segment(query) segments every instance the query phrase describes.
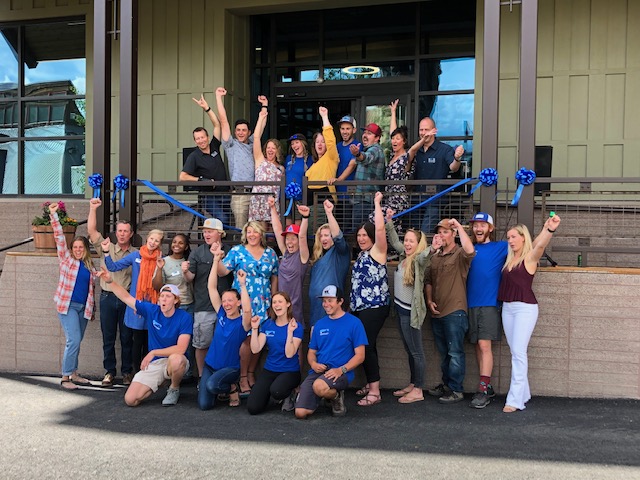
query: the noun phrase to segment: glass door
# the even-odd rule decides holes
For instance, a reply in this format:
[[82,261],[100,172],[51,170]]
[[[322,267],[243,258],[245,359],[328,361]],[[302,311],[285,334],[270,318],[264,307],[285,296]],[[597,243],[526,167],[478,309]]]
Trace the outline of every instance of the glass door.
[[[364,120],[358,125],[363,128],[368,124],[373,123],[377,124],[382,130],[382,135],[380,143],[388,159],[391,151],[390,125],[391,119],[391,112],[390,103],[396,99],[400,100],[396,111],[397,121],[397,126],[408,125],[408,121],[411,117],[409,111],[411,104],[411,95],[407,94],[400,94],[396,95],[366,95],[359,99],[360,107],[360,118]],[[416,128],[415,137],[410,129],[409,134],[409,142],[415,141],[414,138],[417,139],[417,126]]]

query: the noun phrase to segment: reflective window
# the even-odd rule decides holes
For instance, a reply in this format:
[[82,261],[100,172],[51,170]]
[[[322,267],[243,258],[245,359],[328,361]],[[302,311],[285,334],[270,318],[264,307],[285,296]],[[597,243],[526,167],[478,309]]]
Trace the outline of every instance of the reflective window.
[[456,0],[454,12],[452,9],[452,2],[438,1],[420,2],[420,54],[434,54],[449,55],[458,53],[473,53],[475,49],[476,0]]
[[466,57],[464,58],[452,58],[444,59],[424,60],[420,62],[420,91],[472,90],[474,89],[475,83],[475,59]]
[[421,96],[419,104],[419,117],[422,118],[426,116],[430,117],[435,121],[439,137],[464,136],[469,136],[473,134],[474,102],[474,94],[462,94],[460,95],[453,95]]
[[[85,23],[83,19],[19,25],[0,26],[0,66],[4,77],[0,82],[0,98],[13,97],[15,102],[0,102],[0,182],[3,194],[82,194],[80,185],[84,183],[86,104],[85,98],[86,84]],[[18,64],[23,66],[24,85],[18,85]],[[2,143],[3,138],[17,138],[17,142]],[[23,122],[21,125],[19,112],[22,112]]]
[[296,62],[314,60],[319,60],[319,16],[311,14],[308,12],[296,12],[277,16],[276,19],[276,62]]

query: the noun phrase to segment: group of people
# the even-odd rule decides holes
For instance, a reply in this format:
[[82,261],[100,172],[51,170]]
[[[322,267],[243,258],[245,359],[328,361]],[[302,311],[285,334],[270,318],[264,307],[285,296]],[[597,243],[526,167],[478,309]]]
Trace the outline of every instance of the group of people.
[[[361,364],[367,381],[357,392],[359,406],[370,407],[382,401],[377,339],[393,303],[410,370],[409,385],[392,393],[402,405],[424,400],[426,365],[421,328],[429,317],[441,361],[442,383],[426,391],[445,405],[462,401],[465,370],[464,339],[467,333],[475,348],[481,377],[470,406],[483,409],[495,394],[490,382],[493,368],[492,341],[500,340],[502,325],[512,352],[512,380],[504,412],[524,409],[530,395],[527,377],[527,346],[537,319],[537,303],[531,287],[537,264],[561,219],[552,215],[534,242],[523,224],[507,230],[507,241],[491,241],[495,223],[490,215],[478,212],[471,220],[471,237],[456,219],[439,219],[439,207],[427,204],[421,227],[400,229],[395,214],[409,208],[405,185],[390,185],[383,194],[373,182],[377,179],[442,178],[459,168],[462,146],[456,149],[437,141],[434,121],[427,117],[420,122],[420,140],[409,148],[407,129],[396,125],[397,100],[391,103],[391,157],[387,163],[379,143],[382,132],[376,123],[363,128],[362,144],[355,141],[355,120],[347,114],[338,123],[342,142],[337,142],[326,108],[319,108],[323,131],[315,133],[310,149],[303,135],[293,134],[284,166],[279,141],[272,138],[261,144],[268,114],[268,99],[257,97],[262,106],[253,136],[248,121],[238,119],[232,136],[223,101],[226,89],[216,89],[217,116],[203,97],[194,100],[207,114],[213,125],[213,137],[201,126],[193,131],[197,149],[189,156],[179,177],[183,181],[215,180],[208,189],[226,193],[206,196],[205,209],[213,216],[202,223],[203,244],[191,250],[188,236],[179,233],[171,239],[168,255],[162,255],[163,231],[152,230],[139,250],[132,245],[132,225],[122,220],[116,226],[114,244],[97,231],[96,213],[102,202],[91,198],[87,224],[89,240],[101,257],[99,270],[92,267],[87,238],[77,237],[68,251],[53,203],[50,207],[60,261],[60,280],[55,299],[66,337],[61,386],[69,390],[90,382],[77,374],[80,341],[94,309],[93,279],[100,279],[100,317],[103,340],[104,388],[113,386],[117,372],[115,349],[116,333],[120,334],[122,383],[128,387],[124,402],[134,407],[169,381],[163,405],[177,404],[184,375],[198,376],[198,406],[205,411],[222,401],[236,407],[245,396],[250,414],[263,412],[273,399],[302,419],[312,414],[325,399],[335,415],[345,414],[344,392]],[[283,223],[278,200],[279,188],[268,185],[254,186],[250,196],[244,187],[215,186],[215,182],[229,180],[219,150],[224,147],[233,182],[285,180],[301,184],[302,175],[327,185],[312,185],[318,204],[297,207]],[[333,183],[351,178],[369,182],[357,186],[350,214],[340,217],[356,230],[357,256],[353,259],[335,210],[344,207],[341,186]],[[224,203],[229,202],[235,224],[243,229],[240,244],[231,247],[223,241],[229,220]],[[391,293],[387,263],[389,246],[400,255]],[[310,216],[322,219],[311,250],[307,241]],[[308,375],[302,379],[302,338],[308,329]],[[281,257],[267,243],[267,229],[272,229]],[[260,375],[256,375],[262,349],[268,352]],[[344,294],[350,272],[349,297]],[[305,300],[309,303],[308,317],[303,311]],[[303,287],[309,272],[308,290]]]
[[[317,111],[321,119],[320,129],[309,140],[301,132],[290,135],[286,157],[278,139],[270,138],[263,142],[269,111],[269,101],[264,95],[257,96],[260,108],[254,131],[247,119],[236,119],[232,133],[224,104],[225,88],[219,87],[215,90],[217,115],[203,96],[192,99],[206,113],[213,127],[212,136],[204,127],[197,127],[193,132],[196,148],[188,157],[179,176],[180,181],[206,181],[210,184],[196,189],[201,192],[204,211],[225,224],[241,230],[247,221],[257,221],[269,229],[271,218],[267,197],[274,195],[278,210],[280,191],[278,184],[284,177],[286,185],[296,184],[302,186],[304,176],[310,183],[307,194],[311,208],[310,215],[318,215],[317,225],[326,222],[321,204],[326,198],[338,203],[337,217],[349,232],[369,218],[373,222],[374,210],[373,196],[380,188],[378,181],[433,180],[446,179],[449,174],[459,170],[464,150],[462,146],[454,148],[437,140],[435,122],[428,117],[421,120],[419,126],[419,140],[410,146],[408,127],[398,125],[397,117],[398,99],[390,103],[391,116],[389,134],[391,142],[390,158],[386,158],[380,143],[383,132],[379,125],[371,122],[362,129],[361,143],[356,138],[356,120],[350,115],[342,116],[336,125],[342,139],[338,141],[326,107],[320,106]],[[408,209],[410,203],[406,184],[386,185],[383,215],[388,208],[398,212]],[[419,227],[422,231],[431,232],[438,220],[444,198],[424,207]],[[414,190],[420,193],[420,201],[436,193],[442,186],[417,186]],[[349,180],[361,181],[349,195],[345,194],[347,187],[340,183]],[[301,222],[294,209],[286,220],[287,224]],[[270,185],[243,186],[241,182],[266,182]],[[237,182],[234,187],[215,184],[228,181]],[[402,232],[402,222],[398,219],[395,227]],[[226,166],[220,151],[222,147],[226,156]]]

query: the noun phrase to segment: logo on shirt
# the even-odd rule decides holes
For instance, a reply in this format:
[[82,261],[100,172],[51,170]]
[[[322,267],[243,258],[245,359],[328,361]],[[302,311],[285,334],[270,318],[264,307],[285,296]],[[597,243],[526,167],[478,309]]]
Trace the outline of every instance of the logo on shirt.
[[330,331],[330,329],[326,328],[324,329],[320,329],[319,334],[321,336],[325,336],[329,335]]
[[429,157],[428,159],[428,163],[433,164],[437,163],[436,162],[436,158],[432,157]]
[[161,324],[155,320],[152,323],[155,329],[159,331],[160,330],[162,329],[162,324]]
[[274,337],[275,335],[275,331],[271,331],[267,330],[268,331],[264,331],[265,336],[268,337]]

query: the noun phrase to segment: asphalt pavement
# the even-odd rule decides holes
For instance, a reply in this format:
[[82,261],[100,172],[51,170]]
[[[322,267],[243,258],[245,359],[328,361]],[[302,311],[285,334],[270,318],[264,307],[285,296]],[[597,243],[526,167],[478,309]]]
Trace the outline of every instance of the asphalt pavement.
[[124,388],[84,387],[73,392],[61,391],[58,378],[37,376],[2,374],[0,380],[2,399],[0,478],[117,478],[121,479],[280,478],[344,478],[532,479],[543,478],[584,479],[640,478],[640,401],[533,397],[525,411],[508,414],[501,413],[505,398],[498,396],[489,406],[480,410],[469,408],[469,399],[454,405],[440,405],[435,398],[403,406],[386,390],[381,403],[369,408],[357,407],[354,390],[346,392],[347,416],[338,419],[322,406],[310,420],[296,420],[292,412],[284,413],[275,405],[262,415],[250,417],[244,405],[235,409],[222,404],[207,413],[197,409],[195,384],[182,386],[179,405],[162,408],[163,389],[138,408],[127,407],[123,401]]

